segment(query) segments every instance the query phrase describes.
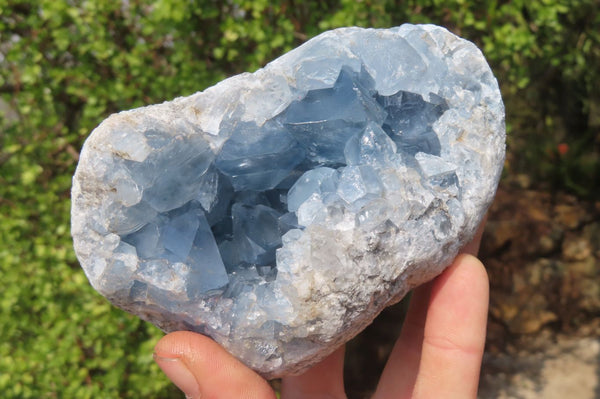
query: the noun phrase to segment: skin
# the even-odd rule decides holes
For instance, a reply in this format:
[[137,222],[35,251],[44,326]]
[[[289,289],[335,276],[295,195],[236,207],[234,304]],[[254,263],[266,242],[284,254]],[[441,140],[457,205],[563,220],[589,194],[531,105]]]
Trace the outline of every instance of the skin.
[[[482,230],[481,228],[475,238],[440,276],[415,290],[403,328],[382,374],[372,399],[411,398],[476,398],[485,340],[489,295],[488,277],[483,265],[474,255],[478,251]],[[277,398],[267,381],[248,368],[209,338],[195,333],[181,331],[168,334],[159,341],[155,347],[154,358],[163,371],[185,394],[186,398],[221,399],[273,399]],[[342,347],[300,376],[282,378],[281,399],[346,399],[343,381],[344,347]]]

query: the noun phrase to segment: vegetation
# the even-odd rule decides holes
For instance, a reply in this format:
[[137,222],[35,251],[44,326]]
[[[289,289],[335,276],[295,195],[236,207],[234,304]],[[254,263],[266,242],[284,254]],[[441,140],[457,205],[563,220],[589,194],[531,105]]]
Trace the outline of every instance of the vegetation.
[[0,309],[0,390],[5,398],[180,397],[152,362],[152,347],[161,334],[156,328],[116,309],[91,289],[73,253],[69,231],[69,194],[71,179],[83,140],[96,125],[113,112],[191,94],[233,74],[255,69],[324,30],[347,25],[386,27],[407,22],[440,24],[477,43],[484,51],[500,81],[506,102],[509,137],[508,175],[526,174],[540,187],[570,191],[580,196],[597,197],[600,174],[600,92],[596,89],[600,76],[600,10],[598,0],[497,1],[433,0],[344,0],[304,1],[231,0],[220,2],[209,0],[79,0],[0,0],[0,276],[2,283]]

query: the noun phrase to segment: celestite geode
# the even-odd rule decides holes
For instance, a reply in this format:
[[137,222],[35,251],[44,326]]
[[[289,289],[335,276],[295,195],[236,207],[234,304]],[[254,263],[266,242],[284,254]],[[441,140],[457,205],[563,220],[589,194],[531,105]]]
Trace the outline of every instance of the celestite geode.
[[254,73],[237,75],[192,96],[112,115],[93,131],[84,146],[73,182],[72,231],[77,255],[93,287],[116,305],[168,331],[184,329],[207,334],[248,365],[269,378],[302,371],[363,329],[384,307],[401,299],[409,290],[439,274],[472,237],[494,195],[503,164],[505,144],[504,109],[497,83],[481,52],[472,44],[435,25],[407,25],[385,30],[346,28],[325,32]]

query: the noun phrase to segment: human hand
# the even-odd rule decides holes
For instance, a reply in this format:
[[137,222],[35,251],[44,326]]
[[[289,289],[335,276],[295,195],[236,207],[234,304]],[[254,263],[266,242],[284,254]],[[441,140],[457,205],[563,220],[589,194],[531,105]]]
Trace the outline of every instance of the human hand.
[[[407,398],[476,398],[485,339],[489,294],[487,273],[481,262],[471,254],[477,253],[482,229],[476,237],[440,276],[415,290],[402,330],[379,381],[372,399]],[[275,394],[267,382],[209,338],[196,333],[180,331],[166,335],[156,345],[154,354],[155,360],[168,377],[191,399],[212,398],[276,399]],[[346,398],[343,382],[344,347],[342,347],[302,375],[282,378],[282,399],[319,399],[324,398],[339,399]]]

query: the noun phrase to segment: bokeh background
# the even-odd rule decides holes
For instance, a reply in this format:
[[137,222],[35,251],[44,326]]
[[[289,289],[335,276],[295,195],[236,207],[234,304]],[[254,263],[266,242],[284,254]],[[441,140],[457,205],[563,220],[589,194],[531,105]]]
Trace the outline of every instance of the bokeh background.
[[[592,373],[574,385],[590,385],[585,397],[599,398],[600,256],[600,1],[592,0],[499,1],[431,0],[326,0],[322,1],[266,0],[0,0],[0,397],[9,398],[181,398],[152,361],[152,347],[162,334],[158,329],[111,306],[90,287],[73,253],[69,229],[70,185],[82,143],[91,130],[111,113],[195,93],[231,75],[256,69],[322,31],[343,26],[388,27],[408,23],[437,23],[476,43],[483,50],[499,81],[507,108],[508,151],[504,176],[489,217],[481,255],[490,272],[492,291],[487,350],[482,378],[482,397],[525,397],[518,387],[542,394],[554,380],[546,375],[546,362],[566,354],[586,361]],[[398,331],[405,303],[385,311],[372,327],[352,341],[348,350],[347,383],[350,398],[367,397]]]

